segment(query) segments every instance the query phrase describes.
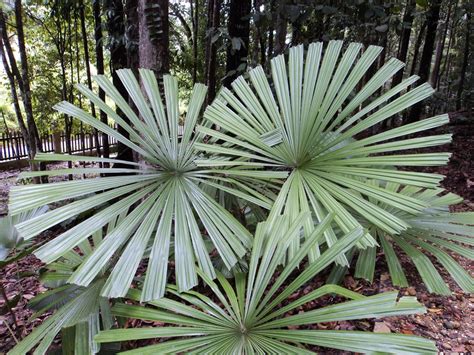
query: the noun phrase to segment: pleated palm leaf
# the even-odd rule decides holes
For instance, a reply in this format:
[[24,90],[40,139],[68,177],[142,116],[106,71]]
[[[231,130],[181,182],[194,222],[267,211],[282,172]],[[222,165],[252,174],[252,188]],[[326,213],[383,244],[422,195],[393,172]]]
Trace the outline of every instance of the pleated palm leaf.
[[[449,153],[393,154],[405,150],[423,148],[449,143],[451,134],[435,135],[420,138],[398,139],[402,137],[431,129],[449,122],[447,115],[438,116],[373,135],[366,135],[375,126],[431,95],[434,90],[427,84],[422,84],[404,93],[419,77],[413,76],[375,98],[371,98],[387,86],[395,73],[405,65],[397,59],[390,59],[362,86],[358,86],[382,51],[382,47],[370,46],[361,54],[362,44],[352,42],[343,53],[341,41],[330,41],[323,53],[323,43],[310,44],[306,54],[302,46],[290,48],[287,66],[283,54],[271,60],[271,81],[267,80],[264,70],[259,66],[249,71],[249,83],[241,76],[232,83],[232,91],[223,87],[218,99],[204,112],[208,125],[200,127],[200,132],[224,143],[217,145],[199,141],[197,148],[221,156],[196,161],[200,167],[250,166],[259,171],[288,171],[289,175],[280,189],[270,214],[270,220],[283,213],[295,216],[301,211],[312,211],[315,221],[320,221],[330,212],[335,212],[335,228],[328,229],[324,237],[330,246],[337,240],[336,227],[346,233],[359,224],[351,211],[355,211],[380,229],[394,235],[408,228],[409,224],[392,213],[367,200],[364,196],[405,212],[418,213],[428,206],[419,198],[380,188],[370,183],[372,179],[423,188],[435,188],[442,179],[442,175],[394,170],[396,166],[431,166],[445,164],[449,158]],[[375,237],[367,233],[359,243],[360,248],[376,246]],[[289,251],[289,260],[298,248],[299,240],[295,240]],[[319,256],[318,245],[308,254],[313,261]],[[314,227],[308,222],[305,234],[310,234]],[[338,263],[347,263],[341,255]],[[212,123],[216,129],[209,128]]]
[[[194,162],[198,153],[195,146],[201,136],[194,131],[206,93],[206,86],[196,84],[190,98],[181,135],[177,80],[171,76],[164,76],[164,104],[161,99],[156,78],[152,71],[140,70],[141,82],[145,95],[131,70],[121,70],[117,73],[138,110],[140,118],[105,76],[97,76],[95,81],[129,120],[130,125],[94,93],[82,84],[78,86],[79,91],[112,119],[129,134],[130,140],[81,109],[63,101],[55,107],[58,111],[75,118],[109,135],[138,153],[144,161],[140,163],[93,157],[46,154],[37,154],[36,159],[42,161],[79,161],[109,163],[119,163],[129,168],[78,168],[26,173],[22,177],[42,175],[87,174],[104,174],[105,177],[54,183],[36,186],[16,186],[10,190],[10,210],[14,214],[42,205],[63,201],[75,200],[51,211],[46,215],[18,225],[18,231],[26,240],[61,222],[96,207],[98,212],[55,238],[37,250],[35,255],[46,263],[51,263],[67,253],[117,216],[133,208],[118,228],[108,235],[71,276],[69,282],[84,286],[88,285],[112,257],[115,265],[105,284],[101,294],[108,297],[120,297],[126,294],[148,243],[153,242],[145,280],[143,300],[157,299],[163,295],[167,278],[167,271],[170,242],[174,237],[177,285],[181,291],[197,285],[196,260],[207,277],[214,278],[215,274],[201,231],[202,227],[229,270],[247,250],[251,242],[249,233],[231,214],[203,190],[205,186],[220,188],[219,179],[231,180],[237,184],[244,185],[249,181],[258,184],[263,180],[286,176],[285,172],[262,172],[258,175],[247,169],[204,169],[196,167]],[[268,207],[270,200],[254,190],[242,191],[226,185],[224,190]],[[246,179],[242,184],[238,179]]]
[[[26,212],[21,213],[14,216],[8,215],[0,218],[0,266],[3,266],[10,262],[14,259],[18,259],[18,256],[22,256],[26,255],[27,251],[31,252],[36,247],[29,245],[32,243],[25,243],[23,238],[19,234],[15,226],[16,224],[27,221],[31,219],[42,215],[47,212],[48,208],[46,205],[38,208],[32,209]],[[11,258],[7,259],[10,252],[13,248],[21,249],[19,254]]]
[[[305,240],[302,245],[283,269],[278,268],[289,245],[300,237],[302,227],[310,217],[308,213],[298,215],[291,224],[288,216],[277,217],[273,223],[264,222],[257,225],[248,272],[236,274],[233,283],[219,274],[216,283],[199,270],[199,274],[210,290],[205,293],[190,291],[179,293],[175,286],[168,285],[168,296],[144,305],[135,305],[128,303],[118,303],[112,308],[113,315],[165,323],[155,327],[115,329],[100,332],[95,339],[100,343],[146,339],[160,340],[157,344],[126,351],[127,354],[173,354],[177,353],[222,354],[308,354],[307,345],[312,345],[357,352],[376,352],[381,351],[395,353],[433,353],[437,350],[432,342],[419,337],[395,334],[381,334],[358,331],[326,330],[311,330],[317,323],[421,313],[426,310],[412,297],[402,297],[397,302],[397,293],[393,292],[367,297],[335,285],[325,285],[295,299],[293,295],[323,269],[334,261],[335,256],[348,250],[363,236],[362,228],[356,227],[327,250],[313,263],[308,264],[294,279],[291,275],[306,256],[308,248],[314,247],[323,237],[331,222],[333,215],[327,215]],[[297,311],[301,306],[328,294],[335,294],[349,299],[349,301],[304,312]],[[141,298],[140,290],[132,289],[127,297],[138,302]]]
[[108,329],[112,327],[115,321],[112,315],[108,299],[100,296],[101,290],[106,280],[110,267],[110,263],[105,266],[89,285],[85,287],[67,283],[69,278],[87,257],[91,255],[96,247],[101,244],[103,237],[118,227],[123,215],[112,220],[106,227],[104,231],[100,230],[96,231],[89,240],[87,239],[80,243],[75,250],[70,251],[56,261],[46,266],[46,271],[41,274],[40,280],[49,290],[30,300],[28,306],[35,311],[30,320],[51,312],[54,313],[46,319],[10,351],[10,355],[23,355],[35,348],[34,354],[47,354],[50,347],[57,336],[61,334],[63,353],[84,354],[94,354],[100,351],[101,346],[94,341],[94,336],[102,329]]
[[[440,294],[449,295],[450,291],[449,287],[443,280],[437,269],[428,256],[432,255],[466,293],[474,292],[474,281],[467,271],[454,260],[446,251],[450,251],[472,260],[474,259],[474,253],[472,247],[474,243],[474,212],[449,213],[449,206],[461,202],[462,198],[452,193],[446,193],[441,189],[422,189],[415,187],[405,187],[401,191],[404,195],[414,197],[427,203],[429,207],[418,214],[414,215],[387,206],[372,200],[372,202],[389,211],[401,219],[406,221],[411,227],[397,235],[388,233],[370,224],[366,225],[376,235],[384,253],[393,284],[404,287],[409,286],[405,273],[399,259],[402,255],[394,250],[393,245],[397,246],[413,263],[426,286],[428,291]],[[377,248],[373,247],[360,251],[356,265],[355,276],[372,281],[375,269]],[[390,183],[383,187],[386,191],[399,191],[401,187],[397,184]],[[379,186],[375,180],[374,185]]]

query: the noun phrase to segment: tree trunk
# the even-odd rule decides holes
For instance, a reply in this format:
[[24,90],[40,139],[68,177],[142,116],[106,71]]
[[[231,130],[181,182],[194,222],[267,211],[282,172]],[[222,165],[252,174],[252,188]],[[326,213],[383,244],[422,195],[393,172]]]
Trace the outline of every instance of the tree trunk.
[[[103,46],[102,23],[101,14],[100,1],[96,0],[93,3],[94,31],[95,47],[96,61],[97,75],[104,75],[104,61]],[[102,139],[102,151],[103,157],[108,158],[110,157],[110,151],[108,139],[108,135],[105,133],[101,133]],[[105,124],[108,124],[107,116],[105,112],[100,111],[100,121]],[[99,87],[99,98],[105,102],[105,92]],[[99,143],[97,130],[95,130],[96,138],[96,144]],[[103,167],[108,167],[110,163],[104,163]]]
[[460,80],[457,93],[456,106],[456,110],[460,110],[462,106],[462,97],[468,64],[469,59],[469,55],[470,47],[469,49],[470,41],[470,30],[471,12],[467,11],[465,39],[464,53],[463,62],[461,69],[460,76]]
[[[125,43],[125,18],[122,0],[104,0],[104,8],[106,9],[107,19],[107,28],[109,36],[110,65],[113,83],[116,88],[124,99],[128,101],[128,94],[124,86],[120,80],[117,74],[118,69],[126,68],[128,64],[127,57],[127,51]],[[122,160],[133,161],[133,153],[131,149],[120,142],[117,142],[117,159]],[[129,133],[119,125],[117,129],[120,134],[129,139]],[[120,109],[117,108],[117,112],[128,125],[130,123],[129,119],[123,113]],[[115,167],[121,167],[121,164],[114,164]]]
[[258,14],[258,21],[255,21],[256,41],[257,39],[255,46],[260,50],[256,56],[256,60],[257,64],[264,66],[266,61],[266,35],[264,26],[262,26],[263,21],[262,17],[266,16],[260,11],[260,6],[264,5],[264,1],[260,0],[254,0],[255,8],[255,13]]
[[14,109],[18,124],[22,135],[25,139],[26,146],[27,146],[30,167],[33,171],[33,158],[32,154],[31,145],[35,143],[30,141],[28,131],[23,119],[23,117],[20,106],[18,96],[16,89],[16,81],[8,63],[3,43],[3,36],[0,36],[0,55],[2,59],[2,63],[9,82]]
[[436,86],[436,90],[438,90],[439,92],[441,79],[445,74],[447,74],[448,63],[450,62],[451,54],[451,46],[456,33],[455,28],[455,21],[453,20],[450,27],[449,31],[449,35],[448,44],[446,50],[446,56],[443,64],[439,74],[437,78]]
[[34,120],[31,98],[31,93],[29,77],[27,55],[23,27],[23,18],[21,0],[15,0],[15,14],[18,43],[18,48],[20,56],[21,68],[21,77],[23,84],[23,88],[22,96],[24,108],[25,109],[26,121],[31,142],[35,142],[32,153],[34,156],[37,151],[42,152],[43,151],[41,142],[35,121]]
[[268,39],[267,58],[270,60],[272,58],[274,49],[274,26],[273,15],[275,11],[275,1],[277,0],[270,0],[270,11],[272,18],[269,25],[268,32]]
[[[87,79],[88,88],[92,91],[92,85],[90,65],[90,61],[88,43],[86,26],[84,8],[84,4],[83,0],[79,0],[79,13],[81,29],[81,33],[83,45],[85,66]],[[96,129],[94,129],[94,136],[96,144],[96,150],[97,156],[101,157],[100,141],[99,143],[98,133]],[[90,101],[91,112],[92,116],[96,118],[96,114],[95,105]],[[81,127],[81,138],[83,134],[82,126]]]
[[169,5],[167,0],[159,0],[155,1],[147,0],[139,0],[138,5],[139,48],[139,67],[153,70],[160,81],[163,75],[169,72],[169,28],[168,9]]
[[192,41],[193,47],[193,62],[192,77],[193,85],[196,83],[197,79],[198,52],[198,42],[199,20],[199,0],[195,1],[195,6],[193,6],[194,0],[190,0],[190,7],[192,22],[192,31],[193,35],[192,37],[193,43]]
[[231,0],[228,22],[228,32],[231,42],[227,47],[226,75],[223,81],[224,86],[229,87],[236,78],[246,70],[249,45],[250,25],[251,0]]
[[[440,8],[440,0],[433,0],[428,14],[427,15],[427,22],[425,40],[418,73],[420,78],[419,83],[421,84],[428,81],[431,68],[431,61],[433,53],[437,27],[439,18]],[[419,102],[413,106],[410,115],[410,122],[414,122],[420,119],[423,112],[423,102]]]
[[282,53],[284,51],[286,43],[287,27],[287,20],[285,16],[285,6],[286,0],[276,0],[276,7],[275,9],[277,18],[276,19],[276,31],[274,45],[274,50],[273,55],[275,56]]
[[220,24],[220,20],[221,0],[208,0],[208,14],[207,29],[206,50],[205,54],[206,58],[205,63],[205,82],[208,87],[208,91],[206,101],[208,105],[215,99],[217,85],[216,78],[217,54],[217,43],[212,41]]
[[436,46],[435,56],[435,60],[432,71],[430,80],[430,84],[434,87],[436,87],[440,70],[440,67],[442,58],[447,35],[448,27],[450,19],[452,7],[452,4],[448,4],[448,9],[445,20],[443,32],[439,34],[439,39]]
[[[411,33],[411,29],[413,22],[413,13],[415,9],[415,0],[408,0],[405,10],[404,16],[402,21],[403,23],[403,29],[401,35],[400,44],[397,57],[402,62],[406,63]],[[395,75],[392,82],[392,88],[401,83],[403,76],[403,70],[399,70]]]
[[426,27],[426,21],[423,21],[420,28],[415,45],[414,50],[411,67],[410,70],[410,76],[414,75],[414,74],[416,70],[418,59],[420,49]]
[[139,21],[138,6],[138,0],[126,0],[125,7],[126,49],[127,47],[127,64],[128,68],[132,69],[137,77],[138,79],[139,57],[138,49],[139,35],[139,30],[138,25]]

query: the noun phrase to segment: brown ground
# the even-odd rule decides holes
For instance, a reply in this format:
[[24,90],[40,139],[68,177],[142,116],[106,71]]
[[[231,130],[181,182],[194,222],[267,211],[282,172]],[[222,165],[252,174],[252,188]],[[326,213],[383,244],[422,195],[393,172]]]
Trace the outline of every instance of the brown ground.
[[[419,335],[435,340],[439,351],[446,352],[467,353],[474,352],[474,296],[462,292],[447,275],[442,274],[455,291],[451,297],[442,297],[428,293],[411,264],[402,258],[407,270],[414,270],[407,273],[410,283],[417,286],[399,290],[402,295],[416,296],[427,308],[428,312],[422,315],[386,318],[378,321],[368,320],[318,325],[320,329],[355,329],[373,331],[375,327],[380,331]],[[5,324],[6,322],[18,338],[22,338],[31,332],[33,328],[41,323],[42,319],[28,320],[32,313],[26,306],[29,299],[45,290],[38,281],[38,273],[43,264],[32,255],[0,271],[0,280],[10,300],[19,294],[21,298],[14,311],[18,327],[17,329],[10,313],[0,318],[0,353],[10,350],[16,342]],[[453,209],[457,211],[474,210],[474,127],[466,125],[452,125],[441,130],[454,132],[454,142],[447,147],[442,147],[441,151],[452,151],[453,155],[448,166],[424,169],[426,171],[436,171],[447,176],[443,183],[445,188],[464,197],[465,201]],[[347,276],[344,281],[346,287],[367,295],[396,289],[391,284],[387,269],[380,255],[373,284]],[[18,171],[0,172],[0,214],[5,214],[8,189],[15,182]],[[325,282],[322,274],[302,291],[306,293]],[[452,255],[467,269],[474,273],[474,262]],[[55,235],[54,231],[40,236],[48,239]],[[4,305],[4,301],[0,299],[0,308]],[[327,297],[320,302],[330,301]],[[314,303],[311,307],[320,306]]]

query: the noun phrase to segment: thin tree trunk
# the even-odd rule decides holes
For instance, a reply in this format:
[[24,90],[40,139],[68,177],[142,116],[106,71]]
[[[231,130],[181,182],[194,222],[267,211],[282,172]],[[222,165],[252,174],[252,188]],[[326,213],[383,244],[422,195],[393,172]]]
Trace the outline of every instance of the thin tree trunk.
[[227,48],[226,75],[223,81],[224,86],[229,87],[236,78],[246,70],[247,64],[249,46],[250,24],[251,0],[231,0],[228,22],[228,32],[231,42]]
[[[128,94],[117,74],[118,69],[126,68],[128,63],[127,58],[127,52],[125,44],[125,24],[124,9],[122,0],[104,0],[104,6],[107,17],[107,28],[109,36],[110,65],[111,69],[112,79],[114,85],[124,99],[128,102]],[[132,150],[121,142],[117,142],[117,159],[122,160],[133,161],[133,154]],[[119,133],[129,139],[129,133],[119,125],[117,129]],[[130,123],[129,119],[123,113],[120,109],[117,108],[117,112],[126,123]],[[121,164],[114,164],[115,167],[121,167]]]
[[[419,82],[420,84],[428,81],[430,75],[431,65],[431,61],[433,53],[437,27],[439,18],[440,8],[440,0],[434,0],[430,8],[429,12],[427,16],[427,25],[426,30],[425,41],[421,58],[420,63],[418,74],[420,78]],[[414,122],[420,119],[423,112],[423,102],[419,102],[413,106],[410,115],[410,122]]]
[[463,63],[461,69],[460,76],[460,80],[457,93],[456,106],[456,110],[460,110],[462,106],[462,96],[466,74],[468,66],[470,46],[470,28],[471,14],[468,10],[467,14],[466,23],[465,41],[464,52]]
[[217,61],[217,43],[213,43],[212,39],[215,34],[220,24],[220,20],[221,0],[208,0],[208,13],[207,32],[208,36],[206,42],[206,55],[205,80],[208,90],[206,101],[208,105],[214,100],[217,89],[216,73]]
[[270,10],[272,18],[272,20],[269,25],[268,32],[268,39],[267,58],[270,60],[272,58],[274,49],[274,26],[273,15],[275,12],[275,1],[277,0],[270,0]]
[[30,167],[33,171],[33,157],[31,147],[32,142],[30,142],[28,131],[23,119],[23,117],[20,106],[18,96],[16,89],[16,85],[15,78],[12,72],[8,63],[4,48],[2,35],[0,38],[0,55],[2,59],[3,66],[9,82],[14,109],[18,124],[22,135],[25,139],[26,146],[27,146]]
[[[402,21],[403,23],[403,28],[400,41],[400,45],[398,51],[397,58],[401,61],[405,63],[407,59],[408,50],[410,41],[411,31],[412,26],[413,22],[413,13],[415,9],[415,0],[408,0],[405,10],[404,16]],[[401,83],[403,76],[403,70],[399,70],[395,75],[392,82],[392,88]]]
[[132,69],[138,78],[139,58],[139,30],[138,26],[139,22],[138,5],[138,0],[126,0],[125,11],[125,22],[127,57],[127,64],[128,68]]
[[[19,69],[10,43],[6,25],[6,20],[3,12],[0,8],[0,38],[2,62],[8,77],[11,87],[12,100],[19,125],[25,140],[27,142],[29,162],[32,171],[38,170],[38,165],[33,162],[32,160],[36,153],[39,141],[40,148],[42,148],[41,143],[34,120],[29,122],[24,122],[22,113],[20,108],[19,99],[16,89],[16,84],[17,84],[23,101],[23,105],[26,113],[26,109],[25,102],[28,102],[28,98],[26,98],[26,93],[22,74]],[[47,182],[47,178],[41,179],[35,176],[34,182],[39,184],[42,180]],[[32,127],[36,130],[34,132],[30,131]],[[43,169],[43,164],[40,164],[40,169]],[[22,24],[21,18],[20,23]]]
[[[104,75],[104,62],[103,45],[102,24],[100,2],[99,0],[95,0],[93,3],[94,31],[97,75]],[[106,133],[102,133],[102,153],[105,158],[110,158],[110,151],[108,139],[108,135]],[[105,112],[100,111],[100,121],[105,124],[108,124],[107,116]],[[99,98],[105,102],[105,92],[99,87]],[[99,142],[97,129],[94,132],[96,143],[97,145]],[[103,167],[108,167],[110,163],[104,163]]]
[[190,8],[192,21],[193,45],[193,62],[192,77],[193,85],[196,83],[197,79],[198,51],[198,42],[199,20],[199,0],[196,0],[194,7],[194,0],[190,0]]
[[435,87],[438,80],[440,69],[441,62],[442,58],[447,35],[448,27],[450,19],[452,7],[452,4],[448,3],[448,9],[445,21],[444,26],[443,32],[439,34],[439,39],[436,46],[435,56],[435,60],[432,71],[430,80],[431,86]]
[[42,152],[43,151],[41,142],[35,121],[34,120],[31,98],[31,93],[29,77],[28,65],[23,25],[23,18],[21,0],[15,0],[15,14],[18,43],[18,48],[20,56],[21,68],[21,76],[24,89],[22,93],[23,104],[25,109],[26,121],[31,142],[36,142],[32,152],[34,156],[37,151]]
[[259,15],[259,21],[255,21],[256,41],[255,47],[259,50],[256,54],[256,62],[263,66],[265,65],[266,59],[266,36],[262,25],[263,21],[260,17],[265,15],[261,14],[260,7],[264,5],[262,0],[254,0],[255,8],[255,13]]
[[424,34],[426,27],[426,21],[423,21],[420,28],[417,39],[415,43],[414,52],[411,65],[410,72],[410,76],[414,75],[417,65],[419,53],[424,35]]
[[[84,52],[84,57],[88,88],[92,91],[92,85],[90,65],[89,47],[88,46],[87,32],[85,19],[84,4],[83,0],[79,0],[79,13],[81,29],[82,40]],[[97,130],[94,128],[94,137],[96,145],[96,153],[100,158],[101,154],[100,143]],[[95,105],[90,101],[91,113],[93,117],[97,118],[96,114]],[[83,134],[83,129],[81,125],[81,136],[84,143]],[[100,165],[103,166],[103,164]]]
[[276,10],[275,8],[277,18],[276,19],[276,31],[274,45],[274,50],[273,55],[275,56],[282,53],[284,51],[286,43],[287,27],[287,20],[285,16],[285,8],[286,0],[276,0]]

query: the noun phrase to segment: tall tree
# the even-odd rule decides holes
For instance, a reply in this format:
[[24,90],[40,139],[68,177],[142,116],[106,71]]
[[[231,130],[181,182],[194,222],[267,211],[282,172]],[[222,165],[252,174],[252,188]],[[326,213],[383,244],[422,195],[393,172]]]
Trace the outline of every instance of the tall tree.
[[[23,116],[21,109],[16,87],[17,85],[15,77],[8,62],[7,56],[5,52],[3,40],[3,36],[0,36],[0,54],[2,61],[3,67],[6,74],[9,82],[13,105],[19,128],[23,137],[25,137],[25,141],[28,151],[28,156],[30,160],[30,166],[33,171],[33,158],[31,146],[35,143],[30,141],[28,131],[24,121]],[[0,26],[0,30],[3,34],[2,26]]]
[[215,99],[217,84],[216,79],[217,57],[217,44],[215,38],[218,34],[218,28],[220,24],[220,20],[221,0],[208,0],[208,14],[206,30],[205,66],[205,82],[208,87],[208,91],[206,101],[208,105]]
[[287,21],[285,11],[286,0],[275,0],[275,10],[276,14],[275,29],[274,49],[273,54],[274,56],[282,53],[284,50],[286,42],[287,30]]
[[[112,80],[114,85],[122,96],[128,101],[128,94],[124,86],[117,75],[117,69],[127,68],[128,64],[126,44],[125,27],[125,17],[124,8],[122,0],[105,0],[104,5],[105,13],[107,14],[106,23],[109,38],[108,41],[108,45],[110,53],[110,68],[112,76]],[[131,161],[133,161],[133,154],[131,149],[120,142],[117,142],[117,159]],[[118,127],[118,132],[127,138],[129,138],[129,133],[119,125]],[[117,112],[128,124],[129,122],[127,117],[117,107]],[[121,164],[115,164],[116,168]]]
[[230,38],[230,42],[227,47],[226,75],[223,81],[224,86],[229,87],[236,78],[246,70],[249,45],[250,25],[251,0],[231,0],[228,21],[228,34]]
[[194,85],[197,80],[198,53],[198,44],[199,22],[199,0],[193,1],[195,0],[190,0],[190,8],[192,23],[192,40],[193,54],[193,58],[192,79]]
[[[420,78],[419,82],[420,84],[428,81],[431,69],[431,62],[434,49],[437,28],[440,14],[441,0],[432,0],[430,3],[430,7],[428,13],[427,12],[425,41],[423,48],[418,74]],[[423,103],[421,102],[414,105],[410,113],[409,121],[412,122],[417,121],[420,117],[423,111]]]
[[466,75],[467,70],[469,61],[470,47],[470,43],[471,17],[472,15],[469,9],[466,13],[466,25],[465,38],[463,58],[463,62],[460,73],[460,79],[457,94],[456,105],[456,109],[460,111],[462,104],[462,97]]
[[416,41],[414,46],[413,53],[412,61],[410,69],[410,76],[414,75],[415,74],[418,62],[418,58],[422,43],[426,27],[426,21],[423,21],[421,25],[420,26]]
[[[104,75],[104,65],[103,42],[102,26],[101,11],[100,0],[94,0],[93,3],[94,30],[95,48],[96,61],[97,75]],[[108,135],[103,132],[101,136],[102,140],[102,153],[104,157],[109,158],[110,155],[110,151],[108,139]],[[100,121],[105,124],[108,124],[107,116],[105,112],[100,111]],[[105,102],[105,92],[99,87],[99,98]],[[107,167],[109,163],[105,163],[104,166]]]
[[139,66],[145,68],[153,70],[157,78],[161,78],[164,74],[169,72],[169,4],[168,0],[138,0],[138,7],[139,46]]
[[[79,0],[78,5],[79,9],[79,14],[81,30],[81,34],[84,53],[84,58],[87,80],[88,89],[92,90],[92,84],[90,64],[90,60],[88,40],[86,25],[85,13],[84,4],[83,0]],[[100,150],[101,152],[98,133],[96,129],[94,129],[94,134],[96,145],[96,151],[98,156],[101,156]],[[96,117],[95,105],[90,101],[91,112],[93,117]],[[77,65],[78,77],[79,82],[79,65]],[[81,128],[81,134],[83,133],[82,126]],[[79,53],[77,53],[77,58],[79,58]]]
[[[42,146],[37,127],[33,115],[31,100],[31,92],[29,78],[28,66],[23,26],[22,8],[20,1],[15,1],[15,24],[17,32],[18,48],[20,52],[20,58],[21,72],[18,66],[10,41],[8,33],[5,14],[0,8],[0,29],[2,62],[11,86],[12,99],[19,126],[25,138],[28,142],[28,150],[29,158],[32,159],[38,151],[42,152]],[[26,126],[22,116],[15,84],[17,84],[20,92],[26,118]],[[37,170],[37,165],[31,162],[30,165],[32,170]],[[39,183],[39,178],[34,180]],[[45,168],[41,164],[40,169]]]
[[[415,0],[408,0],[405,9],[404,15],[402,21],[402,28],[400,40],[400,44],[398,49],[397,58],[402,62],[406,63],[409,46],[412,26],[413,22],[415,7]],[[392,82],[392,87],[394,87],[400,83],[401,83],[403,76],[403,70],[399,70],[395,75]]]
[[138,75],[139,61],[139,55],[138,51],[139,41],[139,30],[138,26],[139,22],[138,5],[138,0],[126,0],[125,5],[125,33],[127,53],[127,66],[133,70],[137,76]]
[[435,87],[437,83],[440,70],[441,62],[443,54],[445,42],[446,42],[447,35],[452,8],[453,4],[450,2],[448,2],[447,7],[447,11],[446,16],[444,20],[444,24],[439,26],[442,27],[442,32],[439,33],[438,36],[439,37],[436,45],[435,55],[435,59],[432,70],[430,80],[431,86]]

